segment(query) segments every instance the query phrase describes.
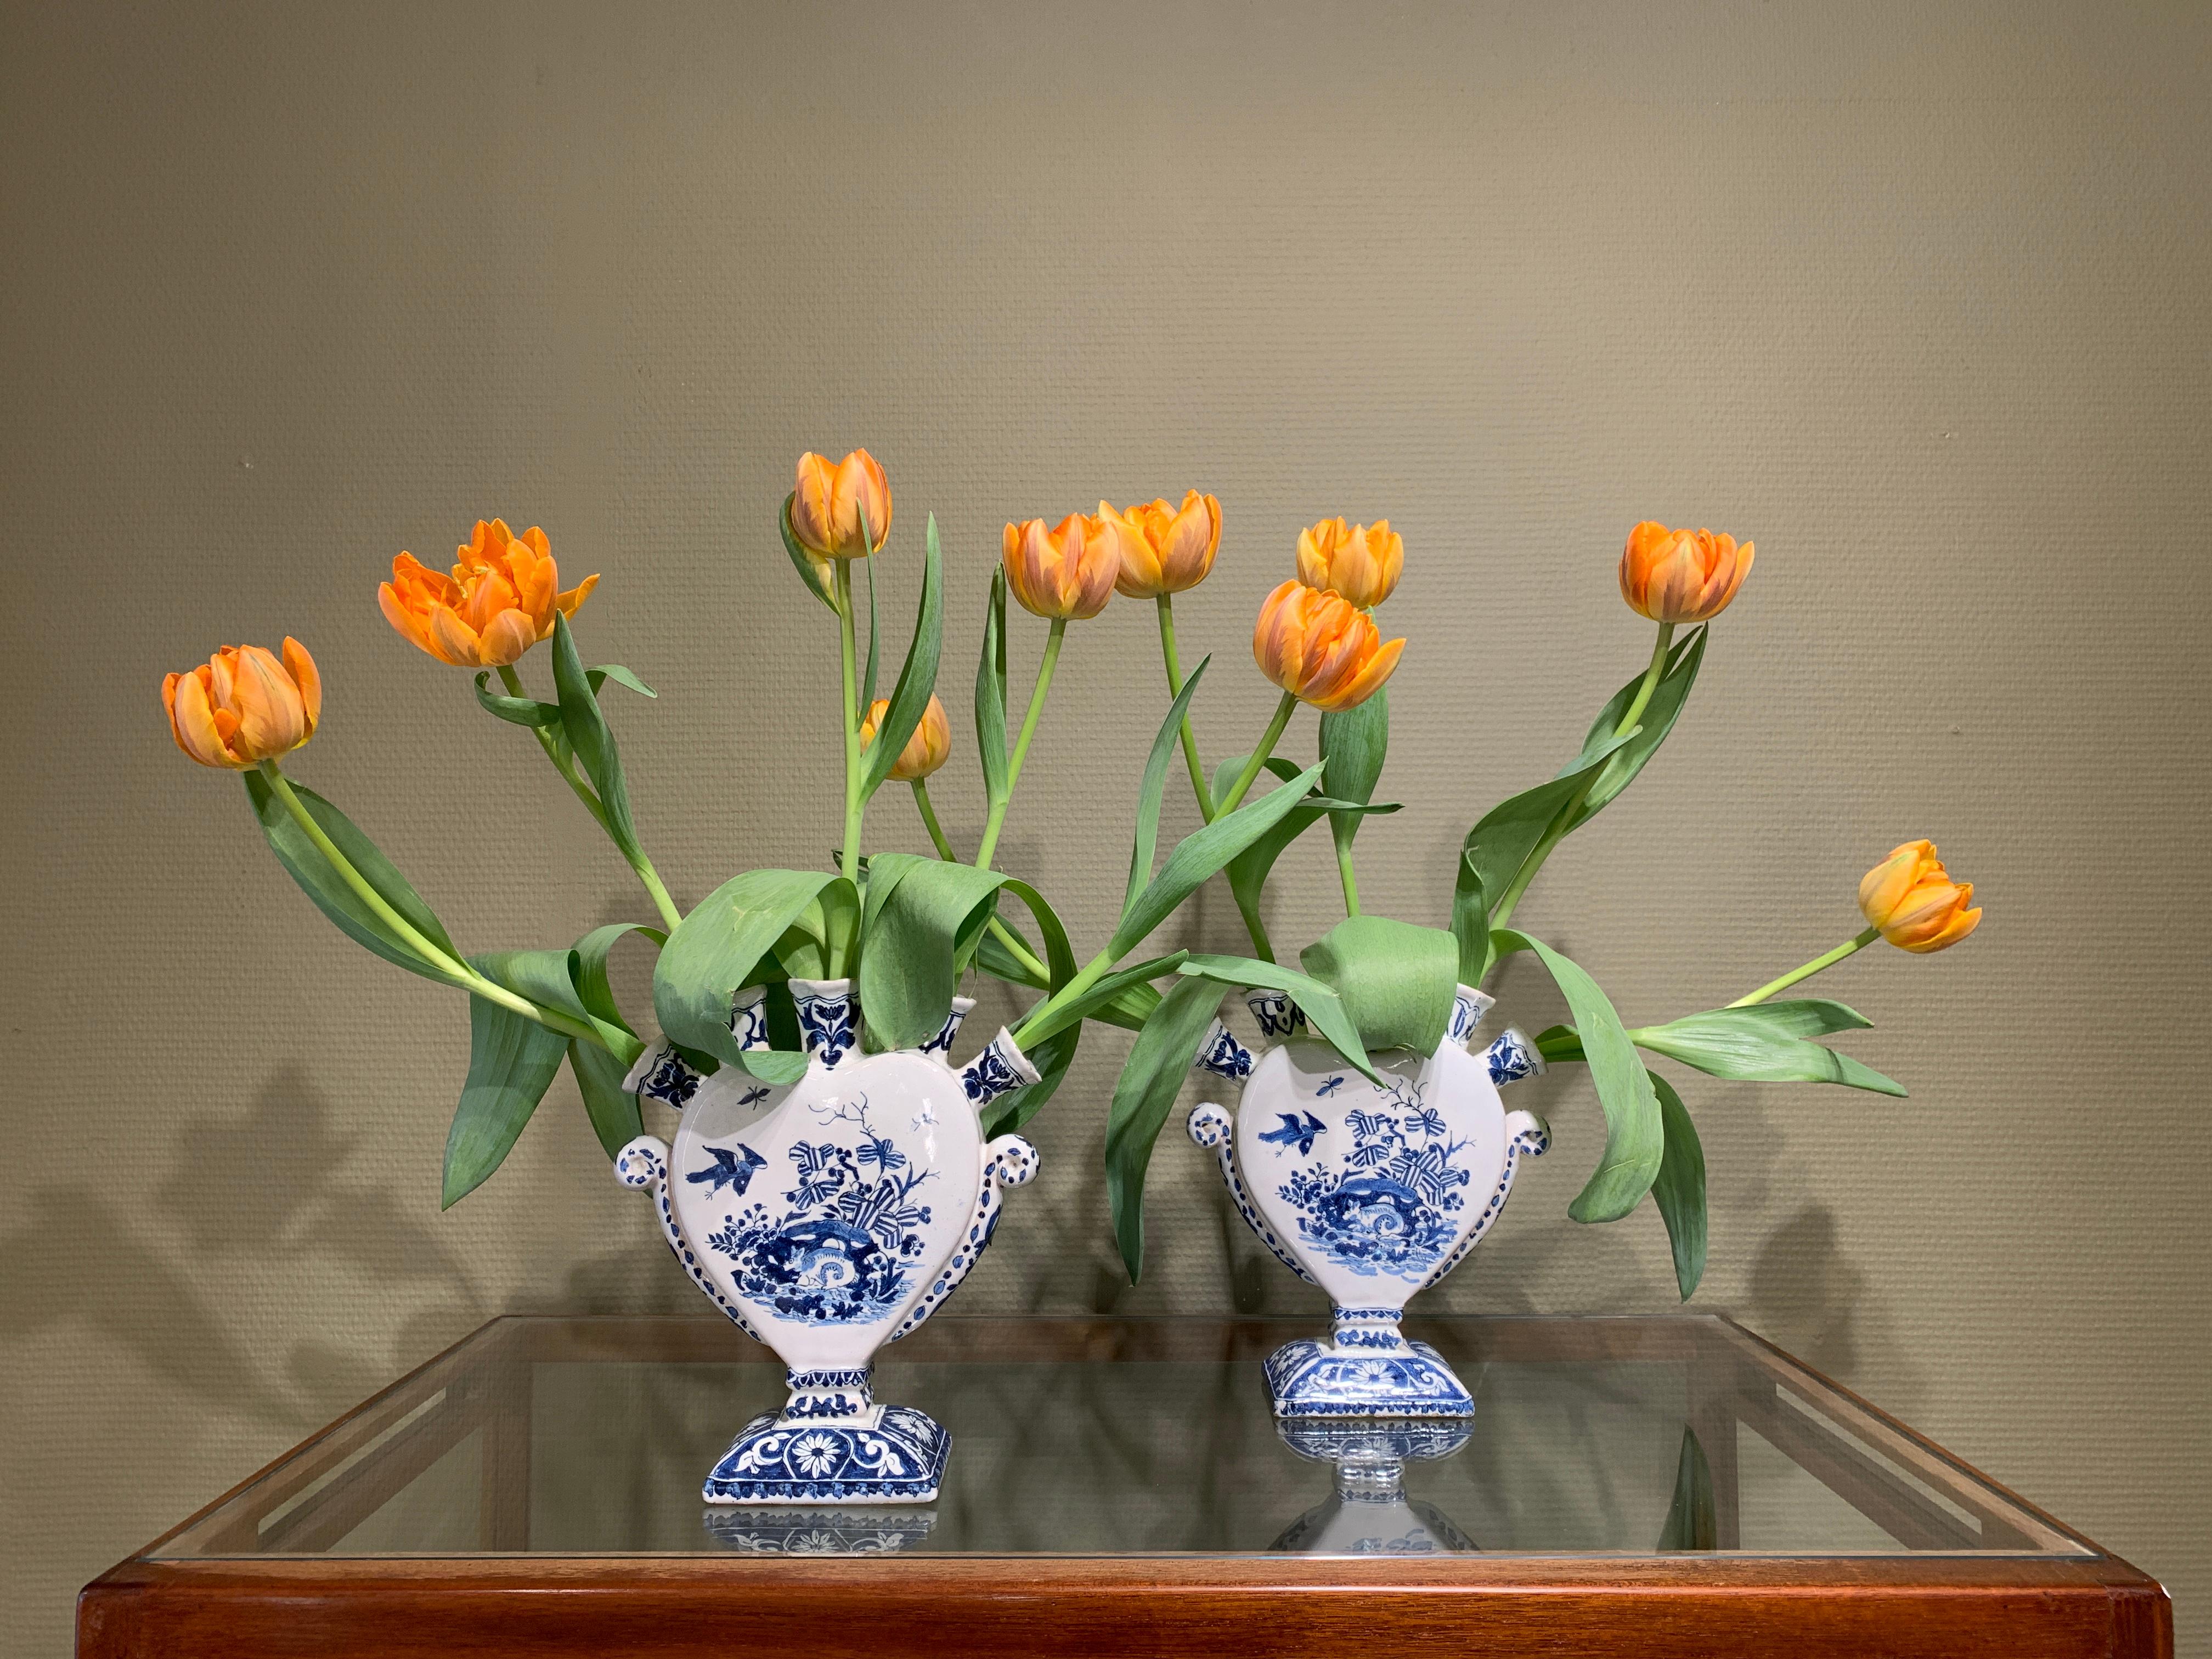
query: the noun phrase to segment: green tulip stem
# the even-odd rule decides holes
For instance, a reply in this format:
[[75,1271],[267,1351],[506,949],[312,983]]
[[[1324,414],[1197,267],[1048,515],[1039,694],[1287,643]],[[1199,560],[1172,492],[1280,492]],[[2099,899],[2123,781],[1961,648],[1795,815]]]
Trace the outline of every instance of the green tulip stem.
[[[1171,696],[1179,698],[1185,686],[1177,649],[1171,595],[1163,592],[1156,599],[1164,660]],[[1181,725],[1181,745],[1199,809],[1205,822],[1211,823],[1217,815],[1206,783],[1190,719],[1186,712]]]
[[1243,770],[1227,794],[1217,805],[1217,817],[1228,815],[1240,805],[1273,751],[1299,702],[1293,692],[1285,691],[1266,731]]
[[591,1027],[541,1006],[491,981],[430,940],[400,915],[339,849],[301,802],[273,758],[262,760],[258,767],[287,811],[333,869],[379,920],[428,965],[484,1000],[566,1035],[605,1044]]
[[[1554,817],[1501,898],[1492,908],[1488,925],[1494,928],[1506,926],[1519,901],[1553,850],[1564,839],[1603,769],[1586,780]],[[1674,624],[1662,622],[1659,626],[1651,659],[1638,691],[1615,726],[1613,735],[1616,738],[1637,726],[1665,672]]]
[[1079,998],[1109,969],[1113,962],[1108,952],[1102,951],[1061,988],[1031,1010],[1011,1036],[1017,1048],[1023,1047],[1033,1039],[1033,1034],[1046,1028],[1060,1008]]
[[1352,842],[1347,837],[1336,842],[1336,854],[1347,918],[1359,915],[1357,886],[1353,868]]
[[915,778],[911,781],[911,787],[919,812],[940,860],[948,862],[959,862],[941,826],[927,790],[925,778]]
[[1066,627],[1065,617],[1051,620],[1048,636],[1030,702],[1008,767],[1005,793],[991,805],[974,868],[990,869],[1009,804],[1024,763],[1058,660]]
[[[564,756],[545,726],[531,728],[548,760],[605,832],[613,838],[602,801],[575,769],[573,755]],[[650,860],[641,850],[634,856],[616,844],[652,898],[667,929],[674,930],[683,916]],[[501,665],[497,672],[503,685],[513,697],[526,698],[527,693],[512,665]]]
[[858,882],[861,819],[864,805],[860,787],[861,769],[854,614],[850,561],[841,559],[835,562],[833,579],[840,629],[840,659],[845,765],[844,818],[841,872],[848,878]]
[[1756,1005],[1838,963],[1878,940],[1881,936],[1880,928],[1871,926],[1859,934],[1743,997],[1725,1006],[1732,1009]]

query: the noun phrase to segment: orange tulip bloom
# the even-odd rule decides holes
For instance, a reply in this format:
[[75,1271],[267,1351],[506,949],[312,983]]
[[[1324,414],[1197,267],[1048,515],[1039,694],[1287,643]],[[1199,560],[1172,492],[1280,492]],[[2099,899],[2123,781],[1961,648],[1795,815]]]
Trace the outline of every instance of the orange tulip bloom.
[[1890,943],[1913,953],[1928,953],[1944,949],[1967,936],[1978,925],[1983,913],[1979,908],[1970,908],[1972,884],[1952,882],[1931,842],[1923,839],[1902,844],[1862,879],[1858,902],[1866,918]]
[[162,697],[177,745],[192,760],[209,767],[243,770],[299,747],[313,736],[323,698],[319,672],[307,648],[289,635],[283,640],[282,661],[262,647],[223,647],[207,663],[183,674],[169,673],[163,683]]
[[1663,624],[1706,622],[1727,608],[1752,566],[1755,545],[1748,541],[1739,546],[1732,537],[1704,530],[1670,530],[1657,522],[1647,521],[1636,525],[1629,533],[1620,565],[1620,583],[1623,599],[1638,613]]
[[1395,670],[1407,641],[1401,638],[1382,643],[1374,621],[1345,598],[1287,580],[1263,601],[1254,635],[1254,653],[1260,668],[1274,684],[1323,711],[1340,711],[1357,706],[1382,685]]
[[1218,547],[1221,522],[1220,503],[1216,496],[1188,491],[1179,509],[1163,499],[1133,506],[1116,515],[1107,502],[1099,503],[1100,518],[1117,517],[1128,529],[1121,539],[1121,566],[1115,583],[1118,592],[1133,598],[1154,598],[1193,588],[1209,574]]
[[1041,518],[1005,526],[1001,554],[1009,586],[1018,602],[1036,616],[1057,620],[1086,619],[1100,613],[1112,596],[1124,563],[1124,548],[1138,537],[1135,530],[1117,516],[1072,514],[1050,529]]
[[[912,781],[925,778],[941,768],[949,757],[951,744],[950,721],[941,703],[933,694],[911,736],[888,775],[893,780]],[[860,738],[863,750],[872,745],[889,708],[889,699],[877,699],[872,703],[860,727]]]
[[809,451],[799,458],[790,514],[792,532],[801,546],[818,557],[844,559],[868,556],[884,544],[891,521],[892,501],[884,470],[866,450],[852,451],[834,466],[826,458]]
[[470,543],[459,546],[451,577],[429,569],[404,550],[393,560],[392,580],[379,586],[379,603],[388,623],[418,647],[448,664],[475,669],[509,665],[552,633],[555,613],[573,617],[600,579],[595,574],[566,593],[557,592],[557,569],[545,532],[535,526],[516,538],[502,520],[477,522]]
[[1403,537],[1390,530],[1388,520],[1349,528],[1340,517],[1320,521],[1300,532],[1297,546],[1298,580],[1311,587],[1337,592],[1358,609],[1370,609],[1386,600],[1399,582],[1404,564]]

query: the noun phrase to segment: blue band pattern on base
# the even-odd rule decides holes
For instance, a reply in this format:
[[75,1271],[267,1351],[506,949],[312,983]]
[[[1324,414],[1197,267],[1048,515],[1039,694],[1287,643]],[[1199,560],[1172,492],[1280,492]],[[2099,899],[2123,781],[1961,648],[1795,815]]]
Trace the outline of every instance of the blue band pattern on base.
[[1414,1340],[1400,1352],[1346,1353],[1310,1339],[1286,1343],[1266,1361],[1265,1371],[1274,1413],[1281,1418],[1463,1418],[1474,1415],[1473,1396],[1433,1347]]
[[775,1413],[765,1413],[749,1422],[705,1481],[702,1497],[710,1504],[772,1504],[921,1503],[937,1497],[951,1437],[933,1419],[915,1407],[884,1406],[874,1420],[789,1422]]

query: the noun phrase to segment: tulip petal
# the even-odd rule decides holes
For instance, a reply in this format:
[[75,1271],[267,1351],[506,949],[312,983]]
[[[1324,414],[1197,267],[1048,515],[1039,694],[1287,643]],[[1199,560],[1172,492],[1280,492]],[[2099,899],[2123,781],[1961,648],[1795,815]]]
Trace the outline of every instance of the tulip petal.
[[1983,913],[1979,907],[1956,912],[1941,930],[1927,939],[1902,945],[1903,949],[1915,954],[1926,954],[1944,949],[1967,936],[1978,927]]
[[[556,605],[562,614],[573,619],[576,611],[589,597],[600,580],[599,574],[594,574],[586,578],[574,588],[556,596]],[[550,617],[540,639],[550,635],[551,630]]]
[[1376,651],[1352,681],[1330,706],[1334,712],[1347,709],[1363,702],[1384,684],[1394,673],[1407,642],[1403,637],[1383,643]]
[[172,709],[172,730],[179,747],[191,757],[203,765],[240,770],[246,763],[228,750],[217,731],[205,681],[198,671],[176,678]]
[[435,605],[429,613],[429,630],[432,653],[451,665],[472,667],[480,665],[478,634],[449,606]]
[[1863,878],[1859,889],[1859,905],[1869,925],[1884,927],[1917,878],[1923,858],[1933,856],[1933,844],[1923,841],[1901,844]]
[[392,583],[380,584],[378,593],[380,608],[388,623],[408,641],[426,652],[432,652],[427,614],[409,609]]
[[486,667],[507,666],[515,662],[536,643],[538,637],[536,622],[528,613],[519,609],[507,609],[496,615],[481,634],[477,647],[479,661]]
[[305,710],[305,733],[301,740],[313,736],[319,722],[322,702],[322,686],[318,669],[309,652],[295,639],[287,635],[282,644],[282,658],[284,668],[298,687]]
[[260,647],[244,647],[238,653],[235,668],[235,709],[240,721],[238,740],[232,746],[240,756],[256,760],[283,754],[305,740],[307,731],[304,702],[298,687],[274,655]]

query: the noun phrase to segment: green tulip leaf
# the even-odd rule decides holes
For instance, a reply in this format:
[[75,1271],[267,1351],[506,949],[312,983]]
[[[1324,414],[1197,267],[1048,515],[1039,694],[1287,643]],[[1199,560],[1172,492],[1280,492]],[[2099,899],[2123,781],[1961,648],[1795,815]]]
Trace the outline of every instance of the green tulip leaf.
[[[346,934],[377,955],[418,975],[447,984],[465,983],[448,968],[428,959],[374,911],[337,872],[258,770],[241,774],[250,802],[272,852],[318,908]],[[457,961],[459,954],[436,917],[398,870],[340,810],[312,790],[295,783],[291,787],[308,814],[376,894],[433,945]]]
[[883,1050],[916,1048],[937,1033],[948,1016],[957,987],[956,955],[959,942],[989,916],[992,902],[1008,878],[1002,873],[906,854],[880,854],[872,860],[862,924],[862,947],[858,979],[859,1000],[872,1043]]
[[1006,739],[1006,581],[1003,567],[994,568],[986,618],[984,640],[979,660],[975,701],[975,727],[988,803],[994,805],[1007,798],[1009,763]]
[[1457,973],[1460,981],[1473,986],[1479,985],[1486,972],[1489,961],[1488,897],[1471,851],[1463,847],[1456,872],[1450,930],[1457,950]]
[[[1382,687],[1351,709],[1324,713],[1319,721],[1319,749],[1326,765],[1322,787],[1328,797],[1364,805],[1370,801],[1387,757],[1389,719],[1387,687]],[[1349,848],[1362,823],[1362,814],[1339,811],[1330,814],[1332,836],[1339,849]]]
[[1167,771],[1180,734],[1182,726],[1211,657],[1201,659],[1189,674],[1181,693],[1175,697],[1153,742],[1141,780],[1129,875],[1125,892],[1124,908],[1132,906],[1152,874],[1157,847],[1158,826]]
[[[1229,885],[1241,909],[1255,914],[1265,884],[1281,854],[1324,816],[1337,817],[1390,813],[1401,810],[1401,803],[1370,803],[1338,799],[1329,795],[1309,794],[1225,866]],[[1240,775],[1249,757],[1235,757],[1224,763],[1215,772],[1212,786],[1215,798],[1219,799]],[[1300,776],[1295,764],[1279,757],[1271,757],[1263,770],[1287,781]]]
[[1178,979],[1139,1035],[1116,1083],[1108,1121],[1105,1151],[1109,1200],[1117,1241],[1133,1285],[1141,1278],[1144,1248],[1142,1207],[1146,1176],[1155,1144],[1216,1014],[1223,992],[1218,983],[1196,977]]
[[1351,1065],[1379,1085],[1381,1079],[1368,1055],[1354,1021],[1334,989],[1315,977],[1273,962],[1238,957],[1194,953],[1176,971],[1186,976],[1204,978],[1240,988],[1269,988],[1291,994],[1310,1024]]
[[1663,1152],[1664,1131],[1651,1080],[1608,998],[1583,969],[1542,942],[1516,929],[1493,930],[1493,951],[1499,957],[1525,950],[1537,954],[1565,997],[1572,1013],[1607,1123],[1607,1140],[1598,1167],[1568,1209],[1572,1219],[1591,1223],[1617,1220],[1632,1210],[1655,1181]]
[[1668,1081],[1655,1073],[1648,1074],[1660,1108],[1664,1140],[1662,1157],[1650,1192],[1668,1234],[1680,1298],[1686,1303],[1698,1285],[1705,1268],[1707,1246],[1707,1212],[1705,1158],[1695,1127],[1679,1094]]
[[490,676],[488,671],[474,676],[476,696],[480,706],[503,721],[524,726],[542,728],[556,725],[562,718],[558,704],[490,692],[488,688]]
[[1710,1074],[1732,1079],[1829,1083],[1903,1098],[1905,1087],[1839,1051],[1803,1039],[1807,1036],[1867,1026],[1867,1020],[1843,1005],[1819,999],[1711,1011],[1627,1033],[1638,1047],[1676,1060]]
[[1462,846],[1461,872],[1455,888],[1455,932],[1463,947],[1458,977],[1468,985],[1480,985],[1496,956],[1488,953],[1479,965],[1470,961],[1471,896],[1479,891],[1484,899],[1486,915],[1504,898],[1568,802],[1621,747],[1635,740],[1638,727],[1595,746],[1563,775],[1505,800],[1492,809],[1468,831]]
[[924,715],[933,691],[941,648],[942,619],[942,563],[939,534],[933,513],[927,519],[923,580],[915,631],[882,724],[863,757],[862,798],[872,796],[889,775]]
[[1319,763],[1256,800],[1249,801],[1194,832],[1177,845],[1157,875],[1127,906],[1107,949],[1109,960],[1119,960],[1154,930],[1200,885],[1283,819],[1306,795],[1324,769]]
[[1350,916],[1301,952],[1301,963],[1310,975],[1335,990],[1367,1048],[1404,1048],[1424,1055],[1431,1054],[1442,1041],[1452,1012],[1457,982],[1458,945],[1451,933],[1378,915]]
[[1103,976],[1084,993],[1056,1010],[1037,1027],[1034,1036],[1040,1040],[1091,1017],[1121,999],[1127,990],[1176,971],[1188,957],[1188,952],[1178,951],[1167,956],[1153,958]]
[[556,611],[552,644],[553,672],[562,714],[561,727],[598,793],[609,836],[629,860],[635,864],[643,857],[632,817],[617,746],[579,656],[566,617]]
[[787,496],[779,516],[779,527],[784,548],[806,587],[817,599],[834,612],[836,609],[836,602],[825,578],[817,568],[814,559],[798,542],[792,528],[791,513],[795,502],[795,491]]
[[729,1027],[732,994],[759,981],[763,963],[810,908],[819,918],[821,893],[841,878],[819,872],[755,869],[723,884],[671,931],[655,967],[653,988],[656,1017],[665,1036],[672,1042],[711,1054],[724,1063],[740,1065],[763,1081],[787,1082],[804,1073],[805,1057],[779,1050],[740,1052]]
[[617,1155],[624,1146],[644,1132],[638,1095],[622,1087],[629,1068],[626,1063],[598,1045],[576,1038],[568,1044],[568,1058],[595,1134],[610,1159]]
[[878,676],[880,631],[876,560],[872,557],[866,560],[869,625],[868,647],[859,711],[864,720],[872,708]]
[[[448,1208],[489,1178],[507,1156],[552,1081],[569,1046],[567,1036],[481,997],[470,997],[471,1044],[468,1073],[451,1126],[444,1161],[441,1208]],[[496,978],[491,957],[471,961],[486,977]]]
[[[1568,832],[1587,822],[1632,781],[1671,732],[1695,683],[1710,629],[1701,626],[1690,637],[1674,645],[1660,682],[1639,718],[1640,728],[1629,743],[1614,751],[1567,824]],[[1581,770],[1584,762],[1609,744],[1615,727],[1640,689],[1644,677],[1641,672],[1619,690],[1591,726],[1573,769]]]
[[487,978],[538,1005],[592,1027],[603,1044],[620,1059],[625,1070],[642,1052],[643,1046],[617,1015],[612,1021],[600,1017],[586,1001],[577,984],[582,974],[579,951],[573,948],[562,950],[535,950],[486,953],[471,960]]

